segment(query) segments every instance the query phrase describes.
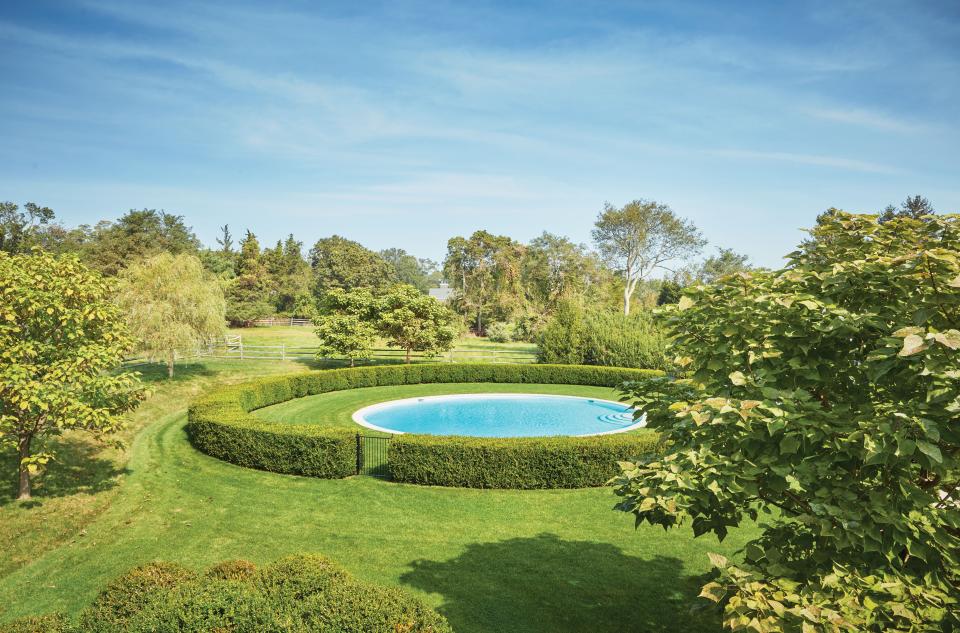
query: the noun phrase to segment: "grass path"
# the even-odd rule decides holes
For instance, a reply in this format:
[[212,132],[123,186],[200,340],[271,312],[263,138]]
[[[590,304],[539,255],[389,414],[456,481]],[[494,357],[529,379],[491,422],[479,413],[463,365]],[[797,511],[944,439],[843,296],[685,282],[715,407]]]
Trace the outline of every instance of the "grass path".
[[545,491],[489,491],[418,487],[363,478],[329,481],[267,473],[237,467],[200,454],[185,440],[183,401],[141,431],[131,449],[127,476],[120,479],[111,502],[83,532],[0,579],[0,620],[59,609],[74,613],[87,604],[106,581],[136,564],[160,558],[199,567],[221,559],[242,557],[261,563],[292,552],[321,552],[338,560],[361,578],[406,587],[440,609],[460,632],[649,631],[719,631],[718,622],[710,616],[692,616],[688,613],[707,567],[708,550],[732,555],[753,530],[736,530],[722,545],[709,538],[693,539],[689,529],[668,532],[645,526],[634,532],[631,517],[610,510],[615,498],[608,489]]

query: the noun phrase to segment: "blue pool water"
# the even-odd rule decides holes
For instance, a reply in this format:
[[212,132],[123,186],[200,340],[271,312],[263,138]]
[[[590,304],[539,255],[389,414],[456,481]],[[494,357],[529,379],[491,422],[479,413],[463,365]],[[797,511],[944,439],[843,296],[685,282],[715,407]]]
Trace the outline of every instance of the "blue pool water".
[[577,397],[527,394],[466,394],[460,395],[413,398],[376,404],[357,411],[353,416],[354,420],[363,425],[390,432],[441,435],[459,435],[485,437],[523,437],[560,435],[575,436],[618,432],[644,425],[642,421],[634,422],[632,408],[610,401]]

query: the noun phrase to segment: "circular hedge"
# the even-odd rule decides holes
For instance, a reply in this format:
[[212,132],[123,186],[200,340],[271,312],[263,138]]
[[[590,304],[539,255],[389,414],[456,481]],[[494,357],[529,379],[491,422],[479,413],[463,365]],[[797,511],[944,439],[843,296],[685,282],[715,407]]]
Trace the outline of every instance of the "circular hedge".
[[[662,374],[662,371],[590,366],[548,365],[426,364],[323,370],[262,379],[222,388],[195,401],[189,409],[187,431],[191,443],[204,453],[241,466],[281,473],[340,479],[357,473],[357,431],[310,425],[272,424],[250,414],[253,410],[300,397],[355,388],[411,384],[484,382],[587,385],[614,387],[631,380]],[[589,437],[487,438],[401,434],[392,438],[387,456],[393,480],[420,484],[490,488],[570,488],[602,485],[619,471],[616,463],[654,449],[658,436],[650,430]]]

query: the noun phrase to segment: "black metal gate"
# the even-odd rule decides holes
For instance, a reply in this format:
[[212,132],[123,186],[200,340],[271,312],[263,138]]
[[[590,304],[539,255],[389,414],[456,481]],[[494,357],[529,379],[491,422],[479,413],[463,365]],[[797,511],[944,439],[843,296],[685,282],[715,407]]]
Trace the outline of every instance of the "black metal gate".
[[382,478],[389,478],[388,451],[390,437],[357,434],[357,474],[366,475]]

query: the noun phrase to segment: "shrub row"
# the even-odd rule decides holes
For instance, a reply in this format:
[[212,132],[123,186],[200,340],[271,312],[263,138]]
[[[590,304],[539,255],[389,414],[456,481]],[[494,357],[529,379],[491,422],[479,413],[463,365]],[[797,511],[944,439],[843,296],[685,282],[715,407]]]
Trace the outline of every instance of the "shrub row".
[[450,437],[415,435],[401,435],[392,440],[388,454],[390,471],[394,480],[415,484],[483,488],[535,489],[540,488],[575,488],[601,486],[620,472],[617,461],[625,461],[656,450],[659,436],[655,432],[645,430],[632,433],[585,437],[503,438]]
[[158,562],[139,567],[109,584],[74,624],[59,614],[17,620],[0,628],[2,633],[159,633],[189,631],[229,631],[236,633],[300,632],[375,633],[449,633],[453,630],[442,616],[401,590],[359,581],[330,559],[313,555],[300,555],[282,559],[261,569],[246,561],[226,561],[201,574],[175,564]]
[[[315,425],[282,425],[269,423],[250,414],[253,410],[299,397],[340,390],[388,385],[473,382],[596,385],[614,387],[627,381],[660,374],[654,371],[591,366],[459,364],[425,364],[324,370],[286,376],[266,378],[221,389],[196,401],[189,409],[188,436],[195,447],[212,456],[242,466],[283,473],[338,479],[356,473],[355,433],[347,430],[328,429]],[[577,446],[610,446],[603,458],[603,468],[609,469],[610,457],[619,451],[616,440],[604,438],[570,438],[520,441],[513,439],[489,442],[490,447],[516,444],[517,448],[503,455],[502,463],[509,464],[523,455],[532,456],[538,443],[545,447],[539,463],[560,452],[553,447],[565,442],[571,447],[565,460],[572,460],[579,450],[586,456],[600,449],[577,449]],[[475,476],[428,478],[414,472],[413,465],[397,462],[398,473],[410,473],[410,481],[439,482],[444,481],[482,481]],[[559,478],[562,487],[572,487],[574,481],[602,482],[593,465],[584,465],[590,473]],[[527,487],[546,487],[547,469],[537,468]],[[408,456],[417,438],[401,435],[404,439],[403,449]],[[511,474],[497,480],[517,481],[517,475]],[[476,456],[471,470],[481,468]],[[401,447],[395,438],[392,445]]]

